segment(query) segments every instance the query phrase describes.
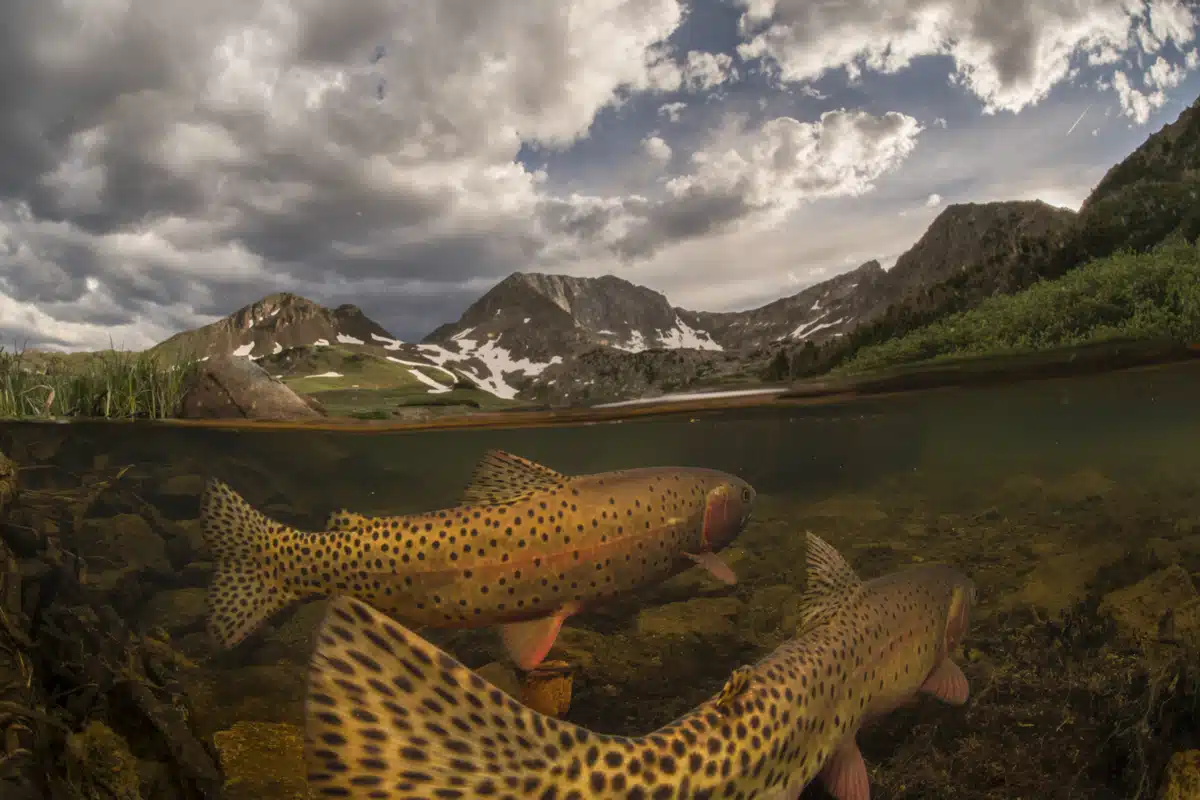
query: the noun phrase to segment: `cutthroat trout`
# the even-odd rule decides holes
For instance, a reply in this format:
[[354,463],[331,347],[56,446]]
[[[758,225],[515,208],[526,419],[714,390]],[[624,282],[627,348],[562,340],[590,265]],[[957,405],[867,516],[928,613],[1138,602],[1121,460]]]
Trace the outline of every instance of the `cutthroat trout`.
[[520,704],[439,649],[363,603],[344,597],[333,602],[320,628],[310,673],[306,712],[306,750],[310,785],[317,796],[381,800],[426,800],[430,798],[757,798],[791,800],[818,775],[838,800],[869,800],[867,773],[854,737],[861,725],[924,692],[956,705],[967,701],[967,680],[949,656],[964,634],[975,595],[972,581],[948,566],[919,566],[863,583],[833,547],[809,533],[804,619],[797,636],[756,664],[737,669],[718,694],[675,721],[646,736],[624,737],[600,734],[540,714]]
[[708,469],[644,468],[571,477],[503,451],[489,451],[479,463],[459,506],[428,513],[388,517],[369,517],[344,511],[333,512],[323,533],[302,532],[266,518],[221,481],[209,481],[202,504],[203,536],[217,563],[209,594],[209,631],[222,646],[233,647],[276,611],[301,598],[316,595],[352,595],[408,624],[441,628],[499,626],[507,649],[518,666],[530,670],[547,655],[565,619],[588,605],[656,583],[697,563],[731,584],[737,578],[716,553],[736,537],[747,523],[756,492],[736,476]]

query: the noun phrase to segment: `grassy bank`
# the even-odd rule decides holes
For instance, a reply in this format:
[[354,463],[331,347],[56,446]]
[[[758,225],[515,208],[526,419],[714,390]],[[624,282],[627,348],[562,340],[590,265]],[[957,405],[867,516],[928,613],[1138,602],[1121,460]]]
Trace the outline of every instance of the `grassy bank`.
[[110,419],[165,418],[176,416],[185,390],[201,365],[190,358],[177,362],[149,353],[135,353],[113,350],[66,356],[5,350],[0,347],[0,418],[101,418]]
[[1018,294],[992,297],[973,310],[953,314],[898,338],[859,350],[853,357],[833,370],[832,374],[859,373],[898,365],[934,362],[950,358],[1026,353],[1116,339],[1171,339],[1187,342],[1200,342],[1200,244],[1169,242],[1144,255],[1124,252],[1086,264],[1055,280],[1043,281]]

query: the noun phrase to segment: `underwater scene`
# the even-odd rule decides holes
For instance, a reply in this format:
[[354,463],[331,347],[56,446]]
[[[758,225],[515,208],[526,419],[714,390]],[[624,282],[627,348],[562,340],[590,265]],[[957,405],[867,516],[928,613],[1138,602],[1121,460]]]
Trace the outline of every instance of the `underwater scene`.
[[0,423],[0,797],[8,798],[554,798],[1123,799],[1200,797],[1200,362],[1088,376],[825,401],[765,397],[750,404],[573,424],[404,430],[128,423]]

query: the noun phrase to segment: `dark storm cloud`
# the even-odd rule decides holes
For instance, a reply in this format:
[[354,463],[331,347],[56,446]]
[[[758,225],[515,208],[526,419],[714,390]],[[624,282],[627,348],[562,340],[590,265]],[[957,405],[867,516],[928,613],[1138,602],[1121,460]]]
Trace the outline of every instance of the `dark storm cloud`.
[[[161,337],[279,290],[295,291],[328,303],[355,302],[405,339],[445,322],[494,281],[518,269],[603,271],[617,258],[640,266],[725,233],[753,217],[785,214],[812,199],[859,193],[907,157],[915,129],[887,129],[896,120],[879,107],[829,133],[800,111],[787,132],[764,116],[727,141],[718,116],[724,80],[764,90],[745,76],[769,60],[802,74],[937,51],[944,45],[915,24],[928,9],[953,10],[951,0],[886,0],[887,15],[875,13],[878,3],[790,0],[753,4],[773,15],[745,30],[765,33],[745,62],[732,63],[733,17],[752,5],[709,1],[687,21],[675,0],[512,0],[420,2],[304,0],[286,3],[162,0],[20,0],[0,4],[0,307],[13,310],[45,342],[81,347],[115,329],[128,336]],[[1024,0],[1009,14],[975,3],[970,14],[944,16],[961,45],[952,54],[969,90],[998,108],[1025,102],[1058,81],[1054,58],[1076,46],[1029,24],[1036,14],[1101,42],[1122,27],[1110,19],[1121,0],[1096,0],[1097,13],[1063,0],[1047,4]],[[513,160],[533,152],[559,153],[545,161],[566,179],[531,174]],[[704,131],[659,119],[659,106],[684,101]],[[649,135],[661,135],[674,154],[667,163],[647,161],[638,143]],[[588,135],[601,141],[575,151],[595,163],[570,182],[572,145]],[[694,274],[687,259],[671,264],[669,284],[685,288]],[[644,101],[641,114],[628,114],[620,98]],[[1050,42],[1050,67],[1029,58]],[[1182,42],[1182,21],[1158,24]],[[778,273],[788,256],[755,268]],[[621,172],[624,183],[605,184],[605,173]]]

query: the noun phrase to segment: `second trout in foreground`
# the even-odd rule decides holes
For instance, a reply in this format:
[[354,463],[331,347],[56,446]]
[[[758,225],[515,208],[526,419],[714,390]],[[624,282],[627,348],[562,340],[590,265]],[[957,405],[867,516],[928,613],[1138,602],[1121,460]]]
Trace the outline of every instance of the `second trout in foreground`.
[[306,732],[310,787],[319,796],[368,800],[428,800],[432,798],[615,798],[750,798],[792,800],[817,776],[837,800],[869,800],[868,776],[854,737],[863,724],[925,692],[955,705],[967,701],[967,679],[949,656],[964,635],[976,592],[970,579],[946,565],[916,566],[863,583],[833,547],[809,533],[804,621],[797,636],[756,664],[736,670],[720,693],[670,724],[646,736],[622,737],[600,734],[540,714],[525,707],[433,645],[363,603],[344,597],[333,602],[319,631],[309,679]]
[[517,665],[529,670],[546,657],[565,618],[594,603],[654,584],[697,563],[730,584],[737,579],[716,554],[739,534],[748,520],[755,494],[748,484],[732,475],[710,469],[655,467],[568,477],[536,463],[502,451],[489,451],[478,465],[460,506],[428,513],[387,517],[369,517],[344,511],[332,514],[324,532],[303,532],[266,518],[221,481],[210,481],[202,505],[203,533],[217,565],[209,592],[210,632],[226,648],[239,642],[276,611],[301,598],[316,595],[352,595],[408,623],[439,628],[500,626],[505,644]]

